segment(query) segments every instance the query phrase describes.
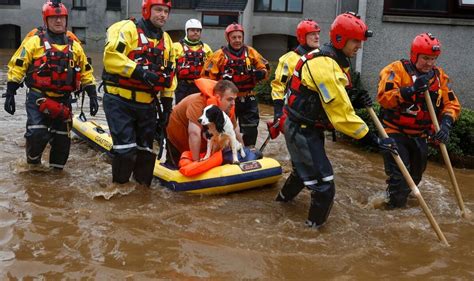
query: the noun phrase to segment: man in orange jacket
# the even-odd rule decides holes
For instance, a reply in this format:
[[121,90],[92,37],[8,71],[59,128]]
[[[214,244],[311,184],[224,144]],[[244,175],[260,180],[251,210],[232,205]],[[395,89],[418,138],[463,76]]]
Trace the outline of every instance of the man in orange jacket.
[[244,44],[244,32],[243,28],[240,24],[234,23],[228,26],[225,31],[225,35],[228,45],[223,47],[214,53],[206,62],[201,73],[201,77],[219,80],[223,79],[232,81],[237,87],[239,91],[236,103],[236,116],[239,121],[245,146],[254,147],[257,139],[259,118],[258,104],[253,89],[258,82],[268,78],[270,68],[268,62],[253,48]]
[[[449,78],[442,68],[435,65],[437,59],[441,52],[441,45],[439,40],[430,33],[425,33],[417,35],[411,45],[410,61],[403,59],[390,64],[381,70],[377,98],[382,108],[383,124],[388,135],[396,140],[400,156],[407,167],[416,185],[421,181],[422,175],[426,168],[428,151],[427,142],[428,136],[433,136],[435,142],[441,142],[446,143],[449,139],[449,133],[460,112],[461,107],[457,98],[452,89]],[[387,193],[389,198],[388,207],[393,208],[405,206],[410,190],[405,180],[393,158],[389,153],[384,153],[385,171],[389,175]],[[424,96],[428,90],[440,123],[440,131],[435,134]]]
[[199,79],[194,81],[200,92],[187,96],[178,104],[174,108],[170,116],[169,123],[167,127],[167,138],[168,142],[167,149],[167,160],[176,167],[181,155],[185,151],[191,151],[193,161],[198,161],[200,152],[206,152],[206,141],[203,136],[202,131],[202,125],[197,121],[202,114],[205,107],[210,104],[215,104],[223,111],[227,113],[231,118],[238,140],[243,142],[235,118],[231,113],[235,104],[238,90],[234,84],[228,81],[221,81],[217,82],[207,79]]

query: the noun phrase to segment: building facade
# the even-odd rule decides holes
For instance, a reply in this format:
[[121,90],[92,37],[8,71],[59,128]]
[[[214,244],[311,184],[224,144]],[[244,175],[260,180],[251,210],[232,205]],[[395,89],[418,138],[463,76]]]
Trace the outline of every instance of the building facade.
[[[166,28],[174,41],[184,37],[184,23],[191,18],[198,18],[204,25],[202,40],[215,49],[225,45],[224,28],[233,21],[242,24],[245,30],[245,42],[254,47],[271,61],[275,61],[283,54],[296,45],[295,30],[299,21],[304,18],[315,19],[321,26],[321,42],[329,42],[328,30],[336,15],[344,11],[356,11],[363,17],[374,32],[374,36],[367,41],[352,64],[360,72],[363,84],[374,97],[376,91],[379,71],[391,61],[408,57],[411,40],[420,32],[431,32],[442,41],[442,54],[438,61],[451,77],[455,90],[464,106],[474,108],[474,95],[471,90],[474,86],[474,56],[470,53],[474,48],[474,0],[337,0],[333,1],[315,0],[172,0],[173,7]],[[112,23],[132,16],[139,18],[141,14],[141,0],[108,0],[104,1],[82,0],[62,0],[70,11],[68,27],[85,43],[85,49],[99,52],[103,47],[106,29]],[[0,34],[3,40],[0,44],[0,48],[15,48],[28,31],[42,24],[41,10],[44,0],[0,0]]]

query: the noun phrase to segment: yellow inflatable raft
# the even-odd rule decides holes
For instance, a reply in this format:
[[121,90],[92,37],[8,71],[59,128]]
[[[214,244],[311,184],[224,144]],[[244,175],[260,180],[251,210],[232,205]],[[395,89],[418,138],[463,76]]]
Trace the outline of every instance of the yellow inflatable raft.
[[[191,177],[187,177],[183,175],[176,169],[169,167],[157,160],[155,164],[154,172],[154,176],[160,180],[161,184],[172,190],[198,194],[213,194],[226,193],[238,191],[265,186],[277,182],[282,174],[282,169],[278,161],[270,158],[263,157],[262,159],[249,161],[238,164],[228,164],[213,168],[206,172],[196,176]],[[100,150],[106,152],[110,152],[112,148],[112,140],[107,126],[99,124],[93,121],[83,121],[74,116],[72,131],[91,145]]]

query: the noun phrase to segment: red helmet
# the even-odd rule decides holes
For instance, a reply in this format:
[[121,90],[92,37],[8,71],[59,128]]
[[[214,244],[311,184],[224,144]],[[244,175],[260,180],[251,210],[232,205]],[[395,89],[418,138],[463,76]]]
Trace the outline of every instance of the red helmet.
[[343,49],[348,39],[355,39],[359,40],[366,41],[368,37],[371,37],[373,33],[368,28],[364,21],[360,19],[360,16],[352,12],[347,12],[337,16],[331,26],[330,31],[330,39],[335,48],[339,49]]
[[43,21],[46,27],[47,25],[47,17],[54,16],[66,16],[66,20],[68,16],[68,12],[66,8],[61,2],[60,0],[49,0],[43,5],[42,10]]
[[297,25],[296,32],[298,42],[302,45],[306,45],[306,36],[308,33],[315,32],[319,32],[320,28],[317,22],[312,20],[313,19],[306,19],[304,20],[303,20]]
[[417,60],[419,54],[431,55],[435,56],[439,56],[441,52],[441,44],[439,40],[430,33],[423,33],[416,36],[411,45],[410,61],[415,64]]
[[142,0],[142,15],[145,20],[147,20],[150,18],[151,12],[151,7],[154,5],[160,5],[167,6],[170,10],[172,6],[171,0]]
[[228,43],[229,41],[229,37],[228,37],[230,33],[236,31],[241,31],[244,35],[244,30],[242,26],[239,24],[234,22],[226,27],[225,32],[225,37]]

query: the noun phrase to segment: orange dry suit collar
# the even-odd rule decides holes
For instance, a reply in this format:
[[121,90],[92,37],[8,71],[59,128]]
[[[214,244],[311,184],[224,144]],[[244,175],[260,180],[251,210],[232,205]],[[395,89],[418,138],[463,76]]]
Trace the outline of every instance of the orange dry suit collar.
[[[214,94],[214,88],[218,82],[214,80],[204,78],[200,78],[196,80],[195,81],[195,85],[197,86],[203,96],[204,95],[206,98],[206,105],[214,105],[219,106],[220,104],[218,97]],[[233,119],[235,115],[235,106],[232,106],[229,117]]]

